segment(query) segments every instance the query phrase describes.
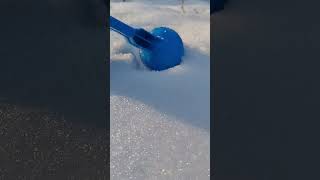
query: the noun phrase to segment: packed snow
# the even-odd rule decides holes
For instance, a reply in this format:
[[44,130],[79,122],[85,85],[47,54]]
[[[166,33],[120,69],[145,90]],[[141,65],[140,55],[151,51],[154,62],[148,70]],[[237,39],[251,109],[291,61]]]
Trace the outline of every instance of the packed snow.
[[111,15],[134,27],[140,27],[149,31],[156,27],[163,26],[170,27],[179,33],[185,45],[185,53],[182,64],[167,70],[158,72],[146,69],[140,62],[138,50],[127,43],[123,37],[114,32],[110,32],[111,57],[110,62],[110,81],[111,90],[110,97],[111,125],[110,160],[111,180],[137,179],[142,180],[181,180],[201,180],[210,179],[210,85],[210,8],[209,1],[193,0],[185,0],[183,7],[180,0],[134,0],[126,2],[111,1]]

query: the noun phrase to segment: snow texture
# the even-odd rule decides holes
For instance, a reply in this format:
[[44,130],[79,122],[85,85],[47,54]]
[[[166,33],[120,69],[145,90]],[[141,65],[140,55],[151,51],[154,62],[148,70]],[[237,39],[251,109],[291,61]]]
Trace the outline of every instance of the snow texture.
[[149,31],[156,27],[167,26],[177,31],[183,40],[185,47],[185,53],[182,64],[173,68],[159,72],[147,70],[140,62],[138,50],[127,43],[122,36],[114,32],[110,32],[111,57],[110,61],[111,91],[110,97],[111,123],[111,143],[111,154],[110,161],[111,179],[116,180],[136,179],[143,180],[179,179],[202,180],[209,179],[210,170],[210,110],[210,10],[209,1],[186,0],[182,12],[181,1],[173,0],[150,1],[146,0],[134,0],[126,2],[111,1],[111,15],[134,27],[140,27]]

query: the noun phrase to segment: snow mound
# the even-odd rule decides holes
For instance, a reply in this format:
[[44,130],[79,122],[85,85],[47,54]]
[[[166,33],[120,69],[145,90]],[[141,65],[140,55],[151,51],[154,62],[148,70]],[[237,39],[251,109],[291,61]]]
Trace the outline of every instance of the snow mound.
[[156,1],[139,0],[126,2],[111,2],[111,15],[125,22],[134,27],[141,27],[149,31],[156,27],[166,26],[178,32],[183,40],[185,47],[185,53],[182,64],[173,68],[160,72],[150,71],[145,68],[140,61],[137,49],[131,46],[119,35],[113,32],[109,33],[111,38],[110,81],[111,141],[111,155],[110,159],[111,177],[116,180],[135,179],[143,180],[162,179],[209,179],[210,158],[210,138],[209,134],[210,130],[210,26],[210,7],[208,1],[199,1],[193,0],[185,1],[183,10],[181,6],[181,1],[166,0]]
[[125,97],[113,96],[111,99],[111,147],[110,151],[111,155],[110,163],[111,179],[137,179],[141,180],[146,179],[150,180],[155,179],[159,180],[162,179],[208,179],[210,174],[209,167],[209,160],[210,156],[209,151],[209,134],[182,123],[156,111],[152,108],[147,106],[140,102],[129,99]]

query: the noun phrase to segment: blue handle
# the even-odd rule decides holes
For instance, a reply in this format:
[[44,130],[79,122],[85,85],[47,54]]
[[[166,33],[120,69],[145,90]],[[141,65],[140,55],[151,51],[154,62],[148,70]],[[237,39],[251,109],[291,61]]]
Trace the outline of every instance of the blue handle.
[[153,42],[161,39],[156,37],[155,36],[143,29],[137,29],[133,28],[117,19],[111,16],[110,17],[110,29],[124,36],[128,39],[129,43],[139,48],[147,49],[151,49],[153,44],[155,43]]
[[135,34],[136,30],[136,29],[133,28],[126,24],[111,16],[110,17],[110,26],[111,30],[112,30],[119,33],[124,36],[128,38],[133,38]]

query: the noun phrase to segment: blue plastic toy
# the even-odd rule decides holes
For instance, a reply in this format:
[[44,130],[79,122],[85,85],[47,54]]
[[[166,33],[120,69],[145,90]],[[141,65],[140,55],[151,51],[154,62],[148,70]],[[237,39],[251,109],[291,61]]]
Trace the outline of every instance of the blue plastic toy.
[[133,28],[126,24],[111,16],[110,17],[110,29],[122,35],[127,39],[129,43],[138,48],[139,48],[140,56],[143,64],[152,70],[156,70],[161,71],[175,66],[180,64],[184,54],[184,50],[183,43],[178,33],[171,29],[166,27],[158,27],[152,30],[151,33],[141,28],[137,29]]

